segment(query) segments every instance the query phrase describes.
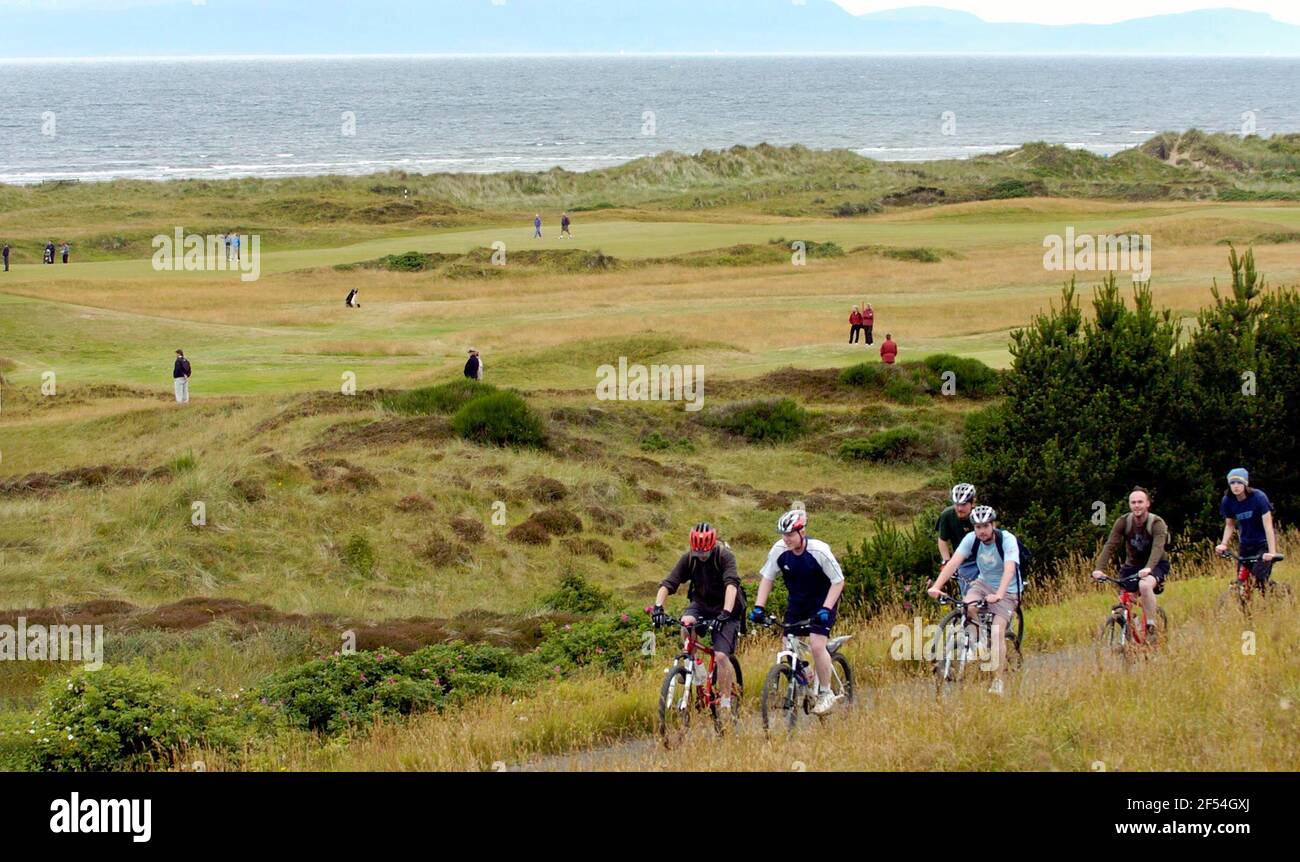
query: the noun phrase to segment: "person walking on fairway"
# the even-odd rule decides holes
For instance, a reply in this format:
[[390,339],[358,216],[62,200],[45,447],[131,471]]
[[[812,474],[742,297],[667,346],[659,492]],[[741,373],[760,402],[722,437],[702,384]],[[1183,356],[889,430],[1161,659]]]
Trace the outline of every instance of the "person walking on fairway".
[[48,241],[45,247],[43,261],[44,264],[53,264],[55,257],[55,247],[53,241]]
[[483,374],[483,364],[478,351],[473,349],[469,349],[469,357],[464,368],[464,376],[469,379],[482,380]]
[[561,223],[561,238],[567,236],[572,239],[572,235],[570,229],[571,221],[569,216],[566,212],[562,214]]
[[862,313],[862,323],[865,334],[865,345],[873,345],[873,337],[874,313],[871,305],[867,302]]
[[240,259],[240,252],[241,240],[240,236],[236,233],[233,239],[233,247],[235,260],[237,263]]
[[3,268],[5,272],[8,272],[10,268],[10,256],[11,250],[10,245],[6,242],[3,246],[2,252],[3,260]]
[[173,378],[176,401],[182,404],[189,403],[189,389],[188,382],[192,372],[191,365],[184,355],[182,349],[177,349],[173,370]]
[[231,234],[227,233],[222,235],[224,242],[227,262],[231,259],[232,247],[232,238]]
[[885,340],[882,344],[880,350],[881,358],[883,363],[892,365],[895,362],[898,351],[898,346],[892,339],[892,335],[887,332]]
[[61,257],[63,265],[69,263],[70,246],[65,240],[61,247]]
[[851,326],[849,343],[853,344],[857,343],[860,331],[862,327],[862,316],[860,312],[859,307],[854,305],[849,316],[849,321]]
[[534,225],[534,238],[542,238],[542,220],[540,214],[535,214],[533,225]]

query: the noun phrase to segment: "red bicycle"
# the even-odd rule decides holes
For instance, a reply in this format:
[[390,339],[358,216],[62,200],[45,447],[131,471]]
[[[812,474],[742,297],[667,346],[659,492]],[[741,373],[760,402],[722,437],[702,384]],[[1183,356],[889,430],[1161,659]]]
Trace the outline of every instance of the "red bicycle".
[[[1128,588],[1136,583],[1136,578],[1120,579],[1105,576],[1104,580],[1118,586],[1121,591],[1119,602],[1114,605],[1099,630],[1097,644],[1099,661],[1109,654],[1120,653],[1126,661],[1133,659],[1139,649],[1156,646],[1158,639],[1155,634],[1147,631],[1148,620],[1139,594]],[[1159,621],[1157,631],[1163,636],[1168,630],[1167,616],[1163,608],[1156,608]]]
[[[729,720],[724,720],[720,708],[722,693],[717,686],[716,653],[700,641],[700,634],[712,632],[717,620],[699,620],[687,628],[682,650],[667,669],[661,688],[658,709],[658,733],[666,748],[672,748],[682,741],[689,730],[692,712],[709,712],[716,732],[721,735],[738,721],[743,689],[743,678],[739,662],[734,655],[728,656],[734,673]],[[681,626],[680,620],[668,617],[662,625]]]
[[[1260,580],[1253,576],[1253,566],[1262,560],[1262,555],[1241,557],[1229,550],[1219,556],[1237,561],[1238,569],[1236,577],[1219,601],[1218,607],[1221,611],[1230,604],[1236,604],[1243,612],[1248,614],[1253,592],[1257,591],[1263,596],[1284,599],[1290,596],[1290,587],[1271,578]],[[1273,557],[1274,562],[1283,560],[1285,556],[1278,554]]]

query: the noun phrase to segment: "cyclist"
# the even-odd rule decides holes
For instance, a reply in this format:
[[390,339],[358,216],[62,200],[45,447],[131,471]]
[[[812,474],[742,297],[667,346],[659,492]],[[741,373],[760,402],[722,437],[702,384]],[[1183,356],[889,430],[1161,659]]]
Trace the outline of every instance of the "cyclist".
[[[989,691],[995,694],[1003,694],[1002,675],[1005,651],[1005,633],[1019,602],[1020,587],[1019,570],[1020,560],[1018,539],[1008,531],[998,530],[996,526],[997,513],[991,506],[981,505],[973,508],[969,516],[974,530],[962,539],[928,591],[931,597],[937,599],[942,595],[943,588],[967,559],[974,559],[978,568],[978,575],[967,587],[963,599],[968,604],[983,599],[994,616],[992,627],[992,643],[995,677]],[[967,609],[969,617],[975,618],[976,610],[972,604]]]
[[725,718],[731,709],[734,674],[729,657],[734,654],[745,606],[745,595],[738,574],[736,560],[730,549],[718,542],[715,527],[703,521],[691,529],[689,551],[682,555],[668,576],[660,582],[652,613],[652,620],[656,626],[665,624],[668,619],[663,606],[668,595],[673,594],[683,582],[688,582],[688,605],[681,615],[681,622],[685,628],[703,619],[715,619],[711,646],[714,650],[718,689],[722,694],[719,705]]
[[818,696],[813,712],[820,715],[832,709],[837,699],[832,689],[832,661],[827,648],[828,637],[835,621],[838,601],[844,586],[844,577],[840,566],[827,543],[806,537],[807,514],[797,508],[786,513],[778,520],[777,529],[782,538],[774,544],[760,572],[761,580],[755,605],[749,618],[759,624],[767,620],[764,605],[770,594],[778,571],[782,573],[789,597],[785,617],[785,625],[811,618],[810,626],[792,630],[796,634],[808,634],[818,683]]
[[1147,621],[1146,626],[1148,634],[1156,631],[1157,595],[1163,592],[1170,565],[1165,549],[1169,531],[1164,520],[1150,510],[1151,494],[1142,486],[1135,486],[1128,497],[1130,512],[1117,519],[1095,564],[1092,577],[1097,580],[1105,580],[1104,571],[1112,556],[1122,543],[1126,548],[1126,560],[1119,567],[1119,577],[1126,582],[1124,586],[1125,591],[1139,593]]
[[[952,556],[953,550],[973,528],[970,521],[970,514],[976,499],[976,488],[970,483],[959,483],[951,489],[951,504],[942,511],[936,523],[937,543],[942,565],[947,563]],[[978,569],[974,559],[968,559],[962,563],[957,572],[959,592],[964,594],[969,581],[978,575]]]
[[1216,547],[1216,553],[1226,553],[1235,528],[1239,528],[1239,557],[1261,557],[1252,567],[1252,574],[1262,589],[1270,576],[1274,558],[1278,553],[1270,501],[1263,491],[1250,487],[1248,470],[1238,467],[1227,473],[1228,489],[1221,502],[1220,513],[1225,519],[1225,527],[1221,541]]

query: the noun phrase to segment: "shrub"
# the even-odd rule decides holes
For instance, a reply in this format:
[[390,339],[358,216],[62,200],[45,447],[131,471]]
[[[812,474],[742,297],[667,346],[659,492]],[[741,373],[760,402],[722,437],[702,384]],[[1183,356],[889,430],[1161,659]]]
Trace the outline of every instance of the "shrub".
[[44,690],[46,705],[32,722],[32,743],[26,754],[32,768],[44,771],[97,771],[139,769],[161,762],[168,765],[174,755],[192,746],[232,744],[231,727],[220,722],[216,706],[208,699],[176,690],[172,680],[137,666],[107,666],[95,672],[79,672],[70,679],[59,674],[47,681]]
[[451,530],[461,539],[468,542],[480,542],[486,537],[486,528],[481,520],[465,517],[457,517],[451,521]]
[[876,612],[886,604],[909,601],[918,598],[937,569],[938,555],[934,537],[934,526],[938,512],[932,509],[920,515],[910,527],[900,528],[891,521],[881,518],[875,520],[873,533],[855,549],[850,543],[840,561],[846,579],[842,599],[846,607],[865,612]]
[[545,430],[541,419],[520,396],[512,392],[497,392],[470,401],[458,410],[452,420],[453,429],[463,438],[477,443],[504,446],[544,446],[546,439]]
[[380,259],[380,265],[386,269],[401,272],[419,272],[431,267],[435,259],[433,255],[421,253],[416,251],[410,251],[395,255],[390,255]]
[[552,535],[565,535],[582,531],[583,527],[581,520],[573,511],[560,507],[548,507],[533,514],[529,519],[540,526]]
[[345,565],[352,573],[361,577],[369,577],[373,574],[375,562],[375,552],[373,547],[366,537],[360,534],[352,534],[341,551],[341,556]]
[[690,438],[684,437],[673,439],[664,437],[657,431],[653,431],[641,439],[640,446],[643,451],[678,451],[686,453],[692,453],[696,452],[694,443]]
[[574,572],[564,576],[556,590],[544,597],[544,603],[556,611],[588,614],[601,610],[608,606],[612,595],[590,583],[579,573]]
[[557,502],[564,499],[568,495],[568,490],[563,483],[549,477],[537,476],[532,476],[525,482],[525,487],[531,498],[538,503],[544,503]]
[[391,650],[364,651],[311,662],[273,676],[259,691],[263,701],[280,709],[293,727],[334,733],[350,726],[368,724],[379,718],[407,715],[488,693],[522,690],[534,675],[531,667],[507,650],[488,645],[469,645],[460,642],[427,646],[405,657]]
[[924,366],[930,372],[928,381],[935,391],[940,391],[943,384],[943,374],[949,371],[953,373],[956,394],[972,398],[983,398],[997,394],[999,382],[999,372],[976,359],[956,356],[951,354],[935,354],[924,359]]
[[379,400],[384,408],[398,413],[419,415],[440,414],[452,414],[474,399],[497,392],[495,387],[476,380],[464,378],[447,383],[387,394]]
[[778,443],[793,440],[805,433],[807,429],[809,414],[792,399],[783,398],[778,400],[750,402],[735,406],[717,416],[713,421],[723,429],[757,443]]
[[934,249],[926,247],[909,247],[905,248],[887,247],[881,250],[880,255],[896,260],[929,263],[937,263],[942,261],[942,255]]
[[840,448],[840,457],[848,459],[857,459],[875,461],[900,460],[926,456],[928,446],[933,443],[933,435],[908,427],[897,427],[874,433],[866,438],[858,438],[845,441]]
[[890,399],[899,403],[908,405],[916,403],[920,399],[923,389],[905,368],[894,368],[886,371],[886,380],[883,393]]
[[508,540],[531,545],[549,545],[551,541],[551,533],[544,527],[531,518],[522,522],[509,530],[506,535]]
[[862,363],[844,368],[840,373],[840,382],[847,385],[863,387],[881,387],[886,381],[890,370],[879,363]]
[[590,537],[583,538],[569,537],[562,540],[563,547],[571,553],[577,555],[592,555],[604,562],[611,562],[614,557],[613,549],[606,543]]
[[611,670],[621,670],[639,660],[642,647],[642,632],[648,629],[645,614],[636,611],[626,610],[616,614],[607,614],[593,620],[565,624],[547,623],[543,625],[543,638],[531,659],[539,664],[543,671],[552,675],[562,675],[580,667],[596,667]]

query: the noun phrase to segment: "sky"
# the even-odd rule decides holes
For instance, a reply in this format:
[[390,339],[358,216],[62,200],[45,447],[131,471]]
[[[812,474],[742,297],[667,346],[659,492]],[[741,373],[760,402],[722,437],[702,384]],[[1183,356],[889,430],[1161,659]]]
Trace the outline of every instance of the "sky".
[[1104,24],[1157,15],[1178,13],[1208,8],[1227,8],[1267,13],[1279,21],[1300,25],[1300,3],[1295,0],[1182,0],[1090,0],[1086,3],[1054,3],[1041,0],[936,0],[924,3],[909,3],[898,0],[832,0],[855,15],[915,5],[929,5],[972,13],[986,21],[999,23],[1078,24]]

